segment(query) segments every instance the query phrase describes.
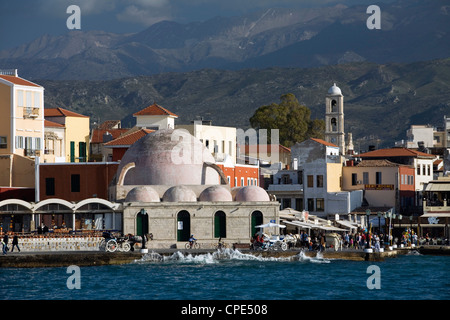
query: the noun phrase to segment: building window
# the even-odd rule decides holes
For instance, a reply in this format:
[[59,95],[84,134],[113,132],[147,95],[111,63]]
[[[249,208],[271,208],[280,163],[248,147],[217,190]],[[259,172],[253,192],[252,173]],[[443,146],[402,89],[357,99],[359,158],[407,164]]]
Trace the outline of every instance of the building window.
[[80,175],[78,174],[72,174],[71,177],[71,192],[80,192]]
[[241,186],[244,186],[244,178],[241,178]]
[[325,210],[324,205],[324,199],[322,198],[317,198],[316,201],[316,211],[323,211]]
[[86,143],[84,142],[79,142],[79,162],[85,162],[87,161],[86,156]]
[[376,172],[376,184],[382,184],[382,172]]
[[417,175],[420,175],[420,164],[417,164]]
[[430,177],[431,173],[431,168],[430,170],[431,166],[432,165],[427,165],[427,172],[428,170],[427,175],[429,175]]
[[34,95],[34,104],[33,104],[35,108],[39,108],[40,106],[40,96],[39,92],[35,92]]
[[24,137],[22,136],[16,136],[16,148],[19,149],[23,149],[24,147]]
[[317,187],[323,187],[323,175],[317,175],[316,179],[317,185]]
[[32,106],[32,92],[28,91],[26,91],[26,107],[31,108]]
[[289,198],[283,198],[282,201],[282,209],[289,208],[291,207],[291,199]]
[[24,105],[24,97],[23,93],[24,94],[23,90],[18,90],[17,93],[17,102],[18,100],[17,104],[19,107],[23,107]]
[[352,173],[352,183],[353,187],[355,185],[357,185],[357,175],[356,173]]
[[0,136],[0,149],[6,149],[7,147],[7,136]]
[[312,175],[308,175],[307,178],[307,186],[311,188],[313,187],[313,180],[314,176]]
[[308,211],[314,211],[314,199],[310,198],[308,198],[307,201]]
[[45,185],[46,195],[49,196],[54,196],[55,194],[55,178],[45,178]]
[[303,183],[303,171],[298,171],[298,184],[302,185]]
[[237,187],[238,186],[237,181],[237,177],[235,177],[234,180],[234,186]]
[[331,130],[332,132],[336,132],[337,130],[337,122],[336,118],[332,118],[330,123],[331,125]]
[[296,198],[295,201],[295,206],[296,204],[295,210],[303,210],[303,198]]
[[369,173],[367,172],[363,172],[363,184],[369,184]]

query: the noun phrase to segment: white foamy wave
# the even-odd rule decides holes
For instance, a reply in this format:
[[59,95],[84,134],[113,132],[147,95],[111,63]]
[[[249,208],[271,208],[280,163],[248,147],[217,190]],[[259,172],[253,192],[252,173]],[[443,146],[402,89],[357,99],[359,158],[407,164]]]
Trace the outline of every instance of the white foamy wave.
[[310,257],[306,255],[304,251],[300,251],[300,252],[298,255],[298,260],[302,262],[321,263],[329,263],[332,261],[329,259],[323,258],[323,254],[321,252],[317,252],[315,257]]
[[278,262],[289,261],[295,261],[315,263],[331,263],[330,259],[325,259],[319,251],[315,257],[307,256],[302,250],[296,255],[281,257],[276,257],[264,256],[261,254],[251,254],[243,253],[238,250],[230,249],[224,249],[218,250],[212,253],[206,253],[194,255],[190,253],[186,254],[180,251],[177,251],[170,255],[162,255],[153,251],[146,254],[140,259],[135,261],[136,263],[157,262],[167,262],[201,264],[211,264],[218,263],[221,261],[259,261],[263,262],[272,261]]

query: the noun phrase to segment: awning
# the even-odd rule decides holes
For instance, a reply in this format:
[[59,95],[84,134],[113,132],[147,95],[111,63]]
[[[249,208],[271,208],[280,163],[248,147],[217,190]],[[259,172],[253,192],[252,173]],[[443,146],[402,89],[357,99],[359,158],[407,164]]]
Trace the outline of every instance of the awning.
[[425,218],[432,217],[441,218],[445,218],[450,217],[450,212],[436,213],[437,212],[433,213],[425,213],[422,215],[418,217],[421,218]]
[[443,192],[446,191],[450,191],[450,183],[434,183],[430,182],[432,183],[428,183],[425,189],[425,191],[439,191]]
[[311,224],[298,221],[287,221],[283,220],[282,222],[286,224],[288,224],[293,225],[298,227],[310,229],[316,226],[317,225],[311,225]]
[[343,226],[347,227],[351,229],[353,228],[356,229],[358,228],[358,226],[348,221],[346,221],[336,220],[336,222]]
[[321,225],[320,224],[319,229],[330,231],[346,231],[348,230],[332,226],[327,226]]

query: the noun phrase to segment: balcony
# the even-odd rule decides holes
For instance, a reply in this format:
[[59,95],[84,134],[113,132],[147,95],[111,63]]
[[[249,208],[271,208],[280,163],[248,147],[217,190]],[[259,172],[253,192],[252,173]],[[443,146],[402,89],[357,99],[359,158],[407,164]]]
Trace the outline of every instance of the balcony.
[[30,149],[24,149],[24,156],[32,157],[39,156],[40,156],[40,150]]
[[24,107],[24,118],[37,118],[39,115],[39,108]]

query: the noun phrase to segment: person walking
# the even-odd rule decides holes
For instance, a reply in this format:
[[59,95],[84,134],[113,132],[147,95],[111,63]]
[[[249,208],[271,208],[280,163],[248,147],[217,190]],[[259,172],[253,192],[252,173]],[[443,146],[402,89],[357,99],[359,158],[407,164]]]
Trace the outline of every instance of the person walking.
[[5,234],[2,240],[2,244],[3,246],[2,251],[3,249],[3,254],[6,255],[8,250],[9,250],[7,245],[8,245],[9,238],[7,234]]
[[14,235],[12,243],[12,247],[11,252],[15,251],[14,250],[14,247],[18,247],[17,248],[19,252],[21,251],[18,245],[18,236],[16,235]]

